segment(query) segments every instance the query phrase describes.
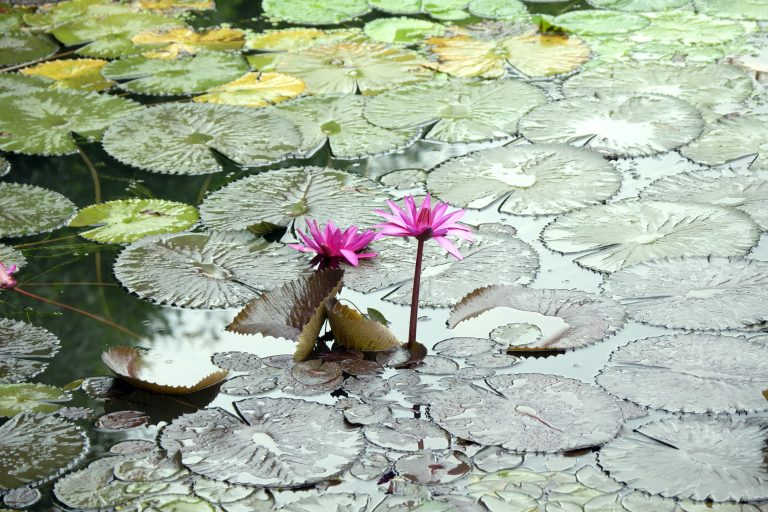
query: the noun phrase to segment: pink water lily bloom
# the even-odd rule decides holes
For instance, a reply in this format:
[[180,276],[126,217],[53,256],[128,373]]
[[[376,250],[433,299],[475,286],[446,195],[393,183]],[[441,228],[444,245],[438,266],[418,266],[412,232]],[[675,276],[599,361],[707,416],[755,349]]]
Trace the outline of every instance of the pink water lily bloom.
[[381,236],[370,229],[359,233],[358,226],[352,226],[343,231],[336,227],[332,221],[328,221],[323,231],[315,220],[307,220],[308,235],[297,228],[296,231],[302,240],[304,244],[287,244],[292,248],[301,252],[318,254],[311,261],[313,265],[319,264],[319,269],[330,268],[337,268],[342,261],[356,267],[361,259],[369,259],[374,257],[378,254],[374,252],[361,252],[372,242]]
[[433,238],[437,243],[457,259],[461,260],[463,257],[458,250],[445,236],[452,235],[471,242],[474,239],[469,228],[456,222],[465,214],[465,210],[458,210],[448,211],[449,205],[439,201],[432,207],[429,193],[418,208],[412,195],[404,197],[404,208],[400,208],[397,204],[390,200],[386,201],[391,210],[391,213],[381,210],[373,210],[377,214],[388,221],[374,227],[380,228],[382,235],[401,237],[413,237],[422,242]]
[[18,271],[17,265],[10,265],[10,267],[6,267],[4,263],[0,262],[0,289],[12,289],[16,287],[17,281],[11,276]]

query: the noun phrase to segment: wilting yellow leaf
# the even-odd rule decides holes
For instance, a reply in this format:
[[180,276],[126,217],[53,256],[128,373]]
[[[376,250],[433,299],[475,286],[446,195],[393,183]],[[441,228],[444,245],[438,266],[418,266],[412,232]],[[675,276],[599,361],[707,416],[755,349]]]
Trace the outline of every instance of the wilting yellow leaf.
[[475,77],[494,78],[501,77],[505,71],[505,52],[493,42],[473,39],[468,36],[461,35],[449,37],[434,37],[427,40],[430,49],[438,58],[438,62],[428,64],[427,66],[441,72],[460,77]]
[[210,10],[215,8],[215,2],[212,0],[138,0],[138,4],[142,9],[163,10]]
[[329,323],[336,342],[350,349],[364,351],[382,351],[400,347],[401,343],[387,327],[380,323],[364,318],[362,314],[332,299],[325,302]]
[[315,28],[294,28],[290,29],[266,31],[249,37],[246,44],[247,48],[273,52],[298,51],[317,45],[333,43],[352,39],[365,37],[359,29],[324,30]]
[[184,55],[192,55],[202,50],[221,51],[234,51],[242,48],[245,41],[245,34],[242,30],[227,28],[216,28],[201,32],[197,32],[190,28],[167,28],[169,29],[147,30],[132,37],[132,42],[139,47],[145,47],[148,51],[143,54],[146,58],[161,59],[174,59]]
[[44,62],[21,70],[21,72],[27,75],[39,76],[55,80],[56,87],[95,91],[103,90],[112,86],[115,82],[105,79],[101,74],[101,69],[109,62],[105,60],[93,59],[68,59]]
[[211,89],[208,93],[194,98],[194,102],[201,102],[258,107],[278,103],[298,96],[305,91],[305,85],[302,80],[279,73],[270,72],[268,73],[249,73],[233,81]]

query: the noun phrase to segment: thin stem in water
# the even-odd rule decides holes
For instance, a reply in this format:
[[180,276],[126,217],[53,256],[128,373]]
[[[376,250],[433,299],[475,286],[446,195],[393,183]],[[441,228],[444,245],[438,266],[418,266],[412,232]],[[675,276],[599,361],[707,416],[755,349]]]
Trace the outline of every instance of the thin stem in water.
[[101,187],[98,172],[94,165],[90,159],[87,155],[82,149],[78,147],[78,151],[80,156],[89,170],[92,178],[94,190],[94,203],[101,203]]
[[21,249],[29,247],[51,243],[64,240],[75,238],[79,235],[75,234],[74,235],[70,235],[62,237],[56,238],[52,238],[30,243],[20,244],[14,246],[15,249]]
[[413,283],[413,289],[411,305],[408,345],[409,349],[416,341],[416,337],[418,317],[420,288],[420,280],[422,265],[424,242],[423,240],[418,240],[417,251]]

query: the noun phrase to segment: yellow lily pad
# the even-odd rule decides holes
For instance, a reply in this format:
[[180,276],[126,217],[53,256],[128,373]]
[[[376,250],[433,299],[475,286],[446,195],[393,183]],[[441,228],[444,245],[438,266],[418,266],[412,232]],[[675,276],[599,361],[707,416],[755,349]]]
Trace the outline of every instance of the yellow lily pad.
[[108,88],[116,83],[103,77],[100,71],[109,61],[98,59],[68,59],[45,62],[20,70],[24,75],[38,76],[54,80],[54,87],[92,91],[100,91]]
[[206,94],[194,98],[195,102],[211,103],[257,107],[279,103],[298,96],[304,92],[306,87],[303,81],[287,75],[273,72],[261,73],[250,72],[235,80],[213,88]]
[[503,76],[505,71],[505,63],[504,52],[499,50],[495,42],[477,40],[465,35],[446,37],[434,37],[427,40],[431,50],[438,58],[438,62],[431,63],[426,66],[441,72],[460,77],[472,77],[495,78]]
[[378,322],[367,319],[359,312],[346,306],[336,300],[332,299],[325,302],[329,324],[334,335],[336,342],[350,349],[364,351],[380,351],[389,350],[400,347],[402,344],[386,326]]
[[270,52],[284,52],[289,51],[296,52],[316,45],[329,44],[356,39],[366,39],[359,29],[348,29],[326,30],[302,27],[279,30],[270,30],[247,37],[246,48]]
[[185,10],[208,10],[215,9],[215,2],[212,0],[138,0],[137,3],[140,8],[154,10],[161,10],[165,11],[170,10],[174,11]]
[[218,51],[239,51],[245,43],[245,34],[242,30],[227,28],[215,28],[205,31],[198,32],[191,28],[185,27],[175,27],[164,29],[156,29],[144,31],[130,38],[133,44],[148,49],[143,55],[148,58],[159,59],[175,59],[184,55],[193,55],[203,50]]

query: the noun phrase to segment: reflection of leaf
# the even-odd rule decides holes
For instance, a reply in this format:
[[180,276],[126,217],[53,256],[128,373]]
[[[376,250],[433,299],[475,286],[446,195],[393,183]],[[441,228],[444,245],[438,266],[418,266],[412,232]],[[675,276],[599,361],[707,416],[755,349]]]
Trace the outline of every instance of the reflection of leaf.
[[260,297],[252,301],[241,310],[227,329],[242,334],[259,334],[290,339],[299,342],[293,359],[300,362],[306,359],[314,347],[321,328],[326,318],[325,302],[333,298],[340,290],[343,271],[330,269],[313,273],[286,283],[279,288],[265,293]]
[[337,24],[365,14],[369,11],[368,1],[364,0],[335,0],[331,2],[320,2],[313,0],[263,0],[262,7],[266,16],[291,23],[306,25],[326,25]]
[[300,95],[305,91],[305,85],[301,80],[278,73],[248,73],[235,80],[209,89],[207,93],[193,98],[195,102],[211,103],[259,107],[282,102]]
[[367,319],[360,313],[334,300],[329,300],[325,304],[331,329],[337,342],[346,347],[354,350],[369,351],[381,351],[399,347],[401,343],[387,327],[379,322]]
[[107,60],[91,59],[62,59],[43,63],[20,70],[26,75],[39,76],[54,80],[55,87],[67,88],[90,91],[100,91],[111,87],[114,83],[104,78],[101,74],[101,69],[107,64]]
[[76,207],[70,200],[56,192],[30,185],[4,182],[0,184],[0,233],[1,237],[28,235],[52,231],[65,224],[76,213]]
[[0,34],[0,67],[27,63],[39,60],[49,56],[57,51],[58,45],[48,37],[44,35],[39,36],[30,34],[13,32],[6,34]]
[[105,365],[122,379],[139,388],[159,393],[170,394],[187,394],[212,386],[222,381],[228,374],[228,370],[223,370],[210,363],[210,358],[205,355],[196,355],[195,353],[181,352],[142,351],[135,348],[123,347],[113,347],[102,353],[102,359]]
[[[38,359],[51,359],[59,351],[59,341],[57,337],[47,330],[23,322],[0,318],[0,383],[15,383],[31,379],[46,369],[47,363]],[[0,257],[1,262],[9,264],[9,260]],[[0,256],[4,248],[0,245]]]
[[24,412],[42,412],[49,413],[55,411],[61,407],[56,403],[70,400],[70,394],[59,388],[43,384],[23,383],[0,385],[0,416],[12,416]]

